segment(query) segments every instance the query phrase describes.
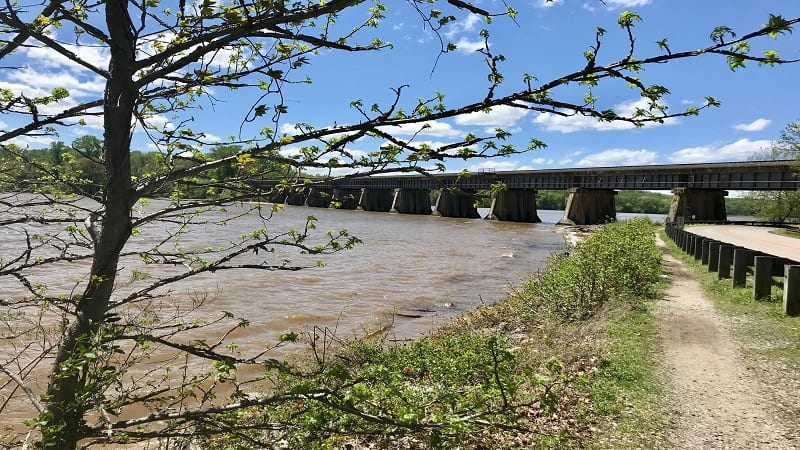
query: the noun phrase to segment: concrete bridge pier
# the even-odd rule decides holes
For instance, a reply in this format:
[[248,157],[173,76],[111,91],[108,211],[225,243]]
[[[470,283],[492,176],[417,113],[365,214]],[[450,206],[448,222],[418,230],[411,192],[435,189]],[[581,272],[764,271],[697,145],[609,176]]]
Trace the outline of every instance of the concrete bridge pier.
[[331,208],[354,210],[358,207],[361,195],[361,189],[355,189],[335,188],[332,193],[330,205]]
[[362,188],[358,202],[358,207],[355,209],[360,209],[365,211],[386,212],[391,211],[395,196],[395,191],[392,189],[376,189]]
[[564,216],[558,223],[564,225],[590,225],[604,223],[616,220],[615,197],[616,191],[609,189],[575,188],[570,188]]
[[496,193],[492,201],[491,208],[486,218],[494,220],[519,222],[538,223],[542,221],[538,216],[536,207],[537,191],[530,189],[510,189]]
[[291,206],[304,206],[306,203],[306,199],[308,194],[307,189],[299,189],[301,190],[288,192],[287,191],[284,203]]
[[444,217],[467,218],[481,218],[475,206],[475,191],[471,190],[461,190],[457,191],[446,189],[442,189],[434,209],[435,213]]
[[309,190],[306,200],[305,205],[311,207],[327,208],[330,206],[333,193],[331,189],[314,187]]
[[432,214],[430,195],[430,190],[424,189],[404,189],[400,188],[395,193],[393,203],[390,211],[403,214],[415,214],[428,215]]
[[266,198],[269,202],[277,204],[285,204],[289,193],[285,190],[276,188],[266,194]]
[[686,223],[694,221],[723,221],[727,220],[727,216],[725,204],[725,197],[728,193],[723,190],[701,189],[676,188],[671,191],[674,195],[668,216],[668,221],[675,223]]

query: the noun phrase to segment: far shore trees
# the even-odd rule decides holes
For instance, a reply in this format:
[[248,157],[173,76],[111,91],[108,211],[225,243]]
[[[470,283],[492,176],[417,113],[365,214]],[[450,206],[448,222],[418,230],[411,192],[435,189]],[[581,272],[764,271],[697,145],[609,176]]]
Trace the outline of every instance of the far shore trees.
[[[617,32],[629,43],[622,54],[608,55],[602,45],[608,31],[598,27],[580,65],[550,79],[506,79],[502,74],[503,54],[490,44],[491,28],[518,15],[511,6],[495,12],[457,0],[401,3],[390,7],[407,8],[437,36],[443,58],[455,48],[439,30],[469,13],[485,19],[485,85],[471,87],[475,99],[456,105],[446,103],[446,92],[408,99],[405,86],[394,86],[391,98],[373,101],[369,91],[348,103],[361,120],[340,124],[334,111],[328,124],[296,123],[291,133],[282,130],[291,99],[301,97],[307,81],[298,69],[311,64],[320,53],[361,54],[365,58],[390,46],[378,34],[388,5],[360,0],[294,1],[261,0],[180,2],[151,0],[45,0],[7,4],[0,14],[0,59],[4,70],[24,70],[26,53],[63,61],[86,82],[101,82],[104,91],[95,98],[75,100],[65,86],[46,92],[34,88],[0,87],[0,149],[0,227],[11,244],[0,257],[4,351],[1,413],[5,416],[24,398],[31,410],[30,431],[7,445],[35,442],[41,448],[73,449],[85,445],[183,437],[235,431],[236,423],[219,423],[217,415],[290,402],[321,402],[374,423],[395,424],[399,430],[429,427],[457,430],[463,422],[491,428],[493,418],[514,415],[502,385],[488,387],[501,401],[499,410],[480,402],[456,417],[423,417],[424,407],[395,417],[358,409],[322,384],[304,384],[302,389],[251,396],[241,389],[249,380],[236,369],[247,366],[291,376],[294,368],[271,357],[268,345],[255,355],[239,353],[233,337],[238,328],[257,325],[214,308],[214,298],[193,299],[188,305],[172,301],[170,287],[198,276],[231,276],[244,271],[300,270],[308,266],[280,257],[288,248],[311,255],[349,249],[359,241],[344,230],[317,234],[313,217],[284,233],[269,229],[269,218],[279,211],[252,205],[264,227],[244,232],[236,242],[196,249],[182,247],[182,238],[195,227],[226,226],[227,220],[211,224],[203,213],[243,199],[267,199],[276,192],[259,192],[256,182],[267,169],[284,179],[276,189],[289,192],[307,185],[301,175],[309,171],[332,177],[443,170],[447,161],[493,158],[544,147],[545,143],[532,135],[525,149],[506,144],[510,132],[500,129],[460,136],[450,143],[434,145],[395,133],[401,127],[425,127],[434,121],[505,107],[642,125],[695,114],[719,104],[713,97],[682,111],[669,110],[663,101],[670,88],[647,82],[646,67],[709,55],[737,70],[749,63],[774,65],[788,62],[770,48],[772,38],[788,38],[800,19],[771,15],[743,33],[722,25],[709,31],[712,42],[686,50],[670,47],[666,38],[651,55],[640,51],[634,34],[641,17],[627,10],[619,16]],[[228,138],[218,153],[206,153],[200,148],[220,141],[193,127],[193,117],[210,113],[205,107],[232,98],[250,100],[243,109],[241,122],[260,126],[260,134]],[[68,145],[54,141],[46,160],[38,157],[21,144],[20,138],[56,136],[67,128],[102,123],[102,144],[86,137]],[[630,87],[646,105],[626,114],[611,109],[612,101],[597,95],[597,86],[615,83]],[[183,189],[227,190],[228,197],[196,201],[184,201]],[[162,242],[153,248],[136,247],[136,236],[149,227],[164,231]],[[156,158],[131,151],[133,131],[147,134]],[[146,204],[145,199],[167,190],[173,202],[158,208]],[[166,364],[147,366],[156,350],[175,354]],[[149,277],[129,269],[139,263],[157,267]],[[217,315],[202,321],[193,313],[204,306]],[[134,174],[132,159],[143,159],[145,170]],[[354,147],[378,144],[364,155]],[[78,281],[66,268],[81,270]],[[131,282],[122,290],[124,270]],[[81,154],[88,164],[73,164]],[[41,273],[56,281],[41,283]],[[341,371],[325,375],[346,379]]]
[[[751,193],[748,197],[753,200],[757,216],[765,220],[781,222],[790,221],[800,221],[800,191],[758,191]],[[800,121],[796,121],[787,125],[782,131],[778,140],[773,142],[770,148],[765,150],[755,158],[765,160],[797,160],[795,171],[800,175]]]

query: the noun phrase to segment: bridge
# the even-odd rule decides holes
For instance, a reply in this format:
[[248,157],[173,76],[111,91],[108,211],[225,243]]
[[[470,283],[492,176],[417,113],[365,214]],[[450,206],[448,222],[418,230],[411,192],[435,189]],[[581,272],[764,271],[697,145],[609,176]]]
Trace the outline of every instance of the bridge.
[[[290,191],[276,191],[273,201],[294,205],[330,207],[411,214],[436,214],[447,217],[480,218],[474,203],[477,198],[494,187],[504,186],[494,193],[488,218],[507,221],[540,222],[536,208],[536,190],[568,190],[570,194],[564,216],[559,223],[583,225],[606,222],[616,217],[614,198],[617,190],[669,190],[675,195],[667,219],[673,223],[722,220],[727,219],[724,199],[729,190],[794,190],[800,188],[800,179],[797,174],[797,160],[723,163],[664,165],[512,171],[488,171],[423,175],[404,175],[352,177],[333,179],[309,179],[304,187]],[[265,190],[279,187],[276,181],[264,180],[258,184]],[[439,190],[438,200],[433,205],[430,194],[434,190]]]

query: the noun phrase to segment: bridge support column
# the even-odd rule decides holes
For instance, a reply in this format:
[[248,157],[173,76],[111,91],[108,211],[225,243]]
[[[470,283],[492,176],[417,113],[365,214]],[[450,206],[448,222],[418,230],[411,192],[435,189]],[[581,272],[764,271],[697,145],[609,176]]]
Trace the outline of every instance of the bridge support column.
[[361,194],[361,189],[355,189],[335,188],[333,192],[330,204],[331,209],[332,208],[353,210],[358,207]]
[[425,189],[414,190],[400,188],[395,193],[393,203],[391,208],[391,212],[406,214],[414,214],[429,215],[432,213],[430,197],[430,191]]
[[444,217],[467,218],[481,218],[475,206],[475,192],[470,190],[464,190],[456,192],[446,189],[442,189],[434,209],[435,213]]
[[725,204],[725,197],[728,191],[701,189],[676,188],[671,191],[674,195],[668,216],[668,221],[675,223],[686,223],[694,221],[723,221],[727,220],[727,216]]
[[330,205],[332,196],[332,192],[330,189],[318,188],[311,188],[308,193],[305,204],[306,206],[313,207],[328,208]]
[[302,189],[298,191],[288,192],[285,199],[284,203],[288,205],[295,206],[304,206],[306,203],[307,193],[307,189]]
[[506,221],[536,223],[542,222],[538,216],[536,205],[537,191],[528,189],[507,189],[509,190],[497,192],[492,201],[491,208],[486,218],[495,220]]
[[376,189],[362,188],[357,209],[361,209],[365,211],[388,212],[392,209],[395,196],[395,193],[393,189]]
[[607,189],[571,188],[569,191],[570,194],[567,201],[565,213],[563,217],[558,223],[564,225],[588,225],[605,223],[616,219],[615,200],[616,191]]

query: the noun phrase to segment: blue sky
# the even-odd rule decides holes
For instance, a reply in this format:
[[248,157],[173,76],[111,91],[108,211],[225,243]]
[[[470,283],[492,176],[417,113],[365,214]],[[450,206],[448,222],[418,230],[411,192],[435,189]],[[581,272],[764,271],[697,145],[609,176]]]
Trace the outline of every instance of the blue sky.
[[[608,30],[598,61],[614,61],[626,54],[627,38],[616,22],[621,11],[633,10],[644,19],[636,28],[638,57],[660,54],[656,41],[667,38],[673,51],[701,48],[710,44],[709,34],[716,25],[727,25],[742,35],[763,25],[771,12],[788,18],[800,15],[800,1],[693,0],[581,0],[509,2],[520,11],[516,21],[499,17],[489,26],[481,17],[465,14],[442,31],[445,39],[458,44],[458,50],[438,58],[439,41],[405,2],[385,2],[390,10],[380,27],[363,35],[368,42],[374,34],[395,45],[378,53],[321,53],[294,75],[313,79],[312,85],[299,85],[285,92],[289,112],[277,127],[284,133],[294,134],[294,123],[303,122],[321,127],[358,121],[358,115],[347,106],[352,100],[362,99],[366,105],[391,101],[392,89],[405,84],[405,104],[412,106],[416,97],[430,97],[437,92],[444,93],[447,106],[480,101],[485,95],[487,73],[483,55],[474,51],[484,27],[490,31],[491,50],[508,58],[499,68],[506,78],[502,91],[521,88],[523,74],[530,73],[545,81],[584,66],[583,52],[594,42],[594,30],[598,25]],[[723,57],[711,55],[648,68],[640,75],[646,83],[666,85],[672,93],[664,99],[673,111],[700,105],[706,95],[721,101],[723,107],[704,111],[699,117],[683,118],[637,129],[621,124],[600,123],[580,117],[565,118],[499,107],[490,114],[477,114],[428,124],[427,129],[393,129],[401,136],[419,132],[415,140],[445,145],[470,132],[502,127],[514,134],[510,141],[524,148],[532,136],[546,142],[549,148],[507,158],[477,162],[452,161],[447,171],[493,169],[502,170],[734,161],[745,160],[770,144],[787,124],[800,119],[799,95],[800,64],[766,68],[750,62],[747,68],[732,73]],[[102,95],[102,80],[42,50],[28,49],[15,56],[27,66],[21,70],[0,69],[0,87],[32,93],[63,86],[70,90],[73,102],[92,100]],[[229,135],[255,136],[263,123],[240,128],[243,116],[253,100],[252,93],[215,91],[218,101],[192,113],[192,127],[222,141]],[[634,90],[613,83],[599,87],[600,109],[630,110],[640,99]],[[800,58],[800,30],[777,41],[765,39],[753,46],[754,55],[767,48],[778,49],[785,58]],[[80,134],[102,135],[97,120],[87,120],[87,126],[64,129],[58,139],[69,142]],[[81,49],[83,57],[101,64],[108,55],[102,48]],[[22,138],[14,142],[34,148],[46,146],[51,138]],[[142,132],[134,134],[134,149],[154,150]],[[503,9],[502,2],[483,0],[474,3],[489,10]],[[570,90],[562,93],[560,99],[580,101],[584,93]],[[0,114],[0,130],[12,128],[14,119]],[[368,152],[381,143],[366,141],[355,152]],[[153,122],[177,123],[181,118],[155,117]],[[288,146],[283,153],[291,154],[297,150]],[[343,27],[352,18],[342,17]]]

